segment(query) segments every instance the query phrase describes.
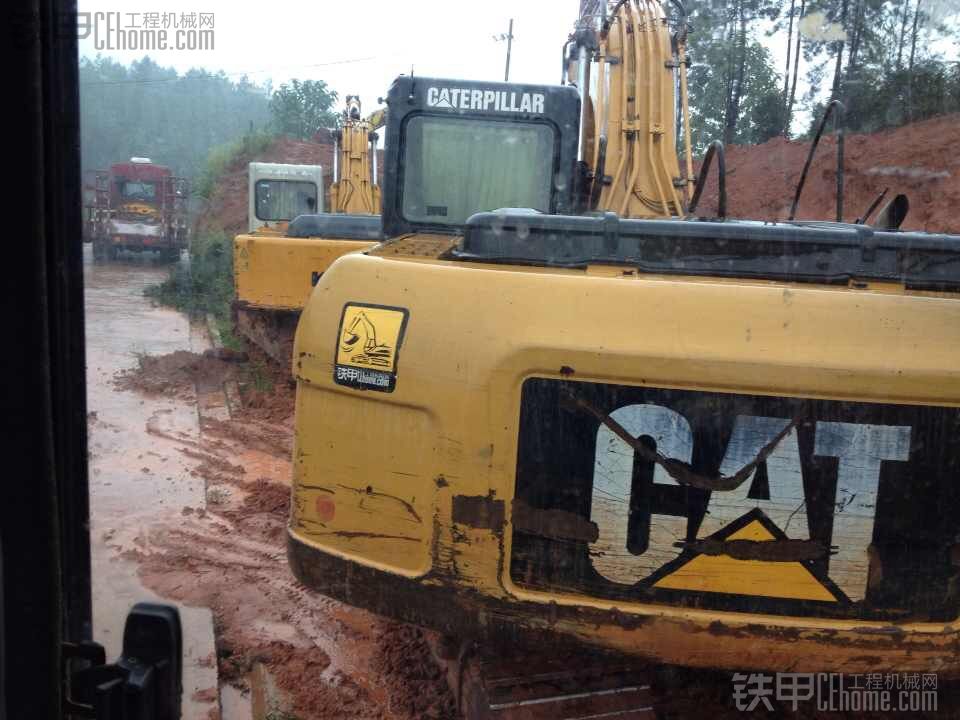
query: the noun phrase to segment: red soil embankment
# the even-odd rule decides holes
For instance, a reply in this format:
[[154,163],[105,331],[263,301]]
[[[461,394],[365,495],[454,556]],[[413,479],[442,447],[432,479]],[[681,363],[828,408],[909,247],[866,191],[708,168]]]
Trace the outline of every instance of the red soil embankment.
[[[845,193],[844,220],[852,221],[864,214],[871,203],[884,189],[888,189],[887,200],[899,193],[908,195],[911,208],[903,229],[936,232],[960,233],[960,157],[955,150],[960,144],[960,114],[939,117],[898,128],[869,134],[849,134],[845,144]],[[763,220],[786,219],[810,143],[776,138],[757,146],[732,146],[727,148],[727,178],[728,214],[733,217]],[[822,139],[807,179],[797,214],[799,219],[835,219],[835,195],[836,139],[831,135]],[[698,212],[704,215],[712,214],[716,206],[716,176],[714,167]]]

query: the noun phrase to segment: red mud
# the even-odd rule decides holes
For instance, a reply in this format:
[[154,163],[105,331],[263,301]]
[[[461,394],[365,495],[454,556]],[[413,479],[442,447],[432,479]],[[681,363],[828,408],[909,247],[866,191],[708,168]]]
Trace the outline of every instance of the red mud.
[[[247,688],[254,665],[262,664],[287,702],[284,709],[303,720],[330,720],[350,717],[360,720],[414,720],[454,718],[452,698],[419,630],[399,625],[308,591],[294,580],[285,560],[285,525],[289,513],[292,433],[292,391],[285,382],[267,382],[261,390],[248,390],[243,397],[255,407],[245,408],[229,421],[202,420],[200,442],[177,437],[180,452],[196,461],[192,474],[204,479],[207,489],[207,509],[183,507],[165,523],[154,525],[123,548],[123,554],[138,561],[141,581],[160,595],[186,604],[211,608],[214,615],[220,681]],[[155,393],[186,393],[192,380],[217,383],[244,371],[244,367],[184,353],[141,360],[140,367],[116,380],[122,387]]]
[[[904,229],[960,233],[960,219],[951,211],[960,201],[960,156],[950,150],[960,142],[960,115],[948,115],[877,133],[848,135],[846,145],[846,185],[845,220],[855,220],[882,190],[889,188],[888,199],[901,192],[910,197],[912,208]],[[732,146],[727,148],[728,190],[730,216],[763,219],[785,219],[810,143],[777,138],[757,146]],[[259,155],[238,157],[215,187],[207,208],[198,221],[198,230],[224,230],[230,237],[247,229],[247,164],[252,161],[321,164],[327,176],[332,170],[332,143],[304,142],[281,137]],[[834,196],[835,138],[826,135],[822,141],[807,181],[797,217],[804,219],[833,219],[835,210]],[[704,214],[716,207],[716,181],[713,175],[701,204]]]
[[154,356],[139,356],[137,367],[117,373],[114,382],[118,389],[136,391],[148,395],[162,395],[190,399],[194,397],[196,390],[211,390],[223,385],[224,381],[236,378],[239,372],[237,363],[225,361],[213,356],[200,355],[185,351],[177,351],[166,355]]
[[245,418],[287,427],[292,434],[295,391],[295,382],[291,376],[289,367],[279,365],[256,347],[251,345],[249,351],[252,361],[256,365],[259,382],[248,381],[241,386]]
[[[887,200],[902,192],[908,196],[912,206],[903,229],[960,233],[960,217],[954,209],[960,205],[960,156],[951,149],[960,144],[960,115],[948,115],[877,133],[848,135],[845,144],[845,220],[852,221],[858,218],[884,189],[888,189]],[[810,144],[777,138],[757,146],[732,146],[727,148],[727,191],[729,216],[763,220],[786,219]],[[835,219],[835,187],[836,145],[834,136],[827,136],[822,139],[805,185],[798,212],[799,219]],[[714,167],[699,209],[701,215],[710,215],[716,208],[716,176]]]
[[456,715],[453,697],[446,690],[443,674],[432,658],[431,652],[422,632],[415,627],[390,625],[379,634],[379,651],[374,663],[374,670],[379,674],[399,680],[394,686],[395,691],[391,699],[391,707],[407,716],[432,720],[452,717]]

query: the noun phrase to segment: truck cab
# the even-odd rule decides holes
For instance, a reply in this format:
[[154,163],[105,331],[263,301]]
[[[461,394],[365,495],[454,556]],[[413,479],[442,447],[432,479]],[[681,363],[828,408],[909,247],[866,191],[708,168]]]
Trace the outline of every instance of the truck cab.
[[85,237],[92,241],[95,259],[114,258],[121,251],[155,251],[169,259],[177,259],[188,242],[188,189],[186,180],[174,176],[168,167],[156,164],[146,157],[133,157],[127,162],[112,164],[108,171],[95,172],[94,188],[90,188],[86,217]]

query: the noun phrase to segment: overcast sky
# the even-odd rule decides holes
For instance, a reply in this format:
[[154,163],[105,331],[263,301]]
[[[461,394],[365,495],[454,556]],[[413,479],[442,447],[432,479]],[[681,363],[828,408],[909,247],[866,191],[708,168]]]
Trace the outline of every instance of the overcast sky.
[[[360,94],[365,112],[373,111],[396,75],[409,73],[412,67],[417,75],[482,80],[502,80],[507,43],[493,38],[506,32],[511,16],[515,21],[510,81],[554,84],[559,82],[561,48],[578,14],[580,0],[482,0],[475,2],[443,0],[370,0],[366,2],[269,0],[258,5],[219,0],[80,0],[80,13],[120,12],[123,25],[143,25],[145,14],[212,13],[215,49],[194,51],[162,50],[148,53],[160,64],[183,72],[192,67],[223,71],[236,78],[244,74],[259,84],[270,78],[274,87],[293,78],[323,80],[341,95]],[[960,0],[927,0],[927,7],[955,21],[960,10]],[[779,71],[785,58],[785,44],[760,35],[758,39],[769,47]],[[101,53],[126,63],[144,56],[144,51],[105,51]],[[957,43],[943,41],[934,49],[955,62],[960,56]],[[80,41],[81,54],[93,58],[97,53],[92,37]]]
[[[365,111],[371,111],[397,75],[409,73],[412,65],[417,75],[502,81],[507,43],[494,40],[494,34],[506,33],[510,17],[515,18],[510,80],[520,82],[559,83],[561,47],[575,21],[579,6],[578,0],[483,0],[479,3],[433,0],[347,2],[274,0],[258,4],[242,4],[232,0],[162,0],[80,0],[80,12],[124,12],[123,23],[143,23],[143,17],[129,18],[127,13],[214,13],[215,50],[186,51],[168,50],[148,53],[160,64],[183,71],[195,66],[239,76],[245,72],[257,83],[271,78],[275,87],[291,78],[324,80],[343,97],[347,94],[360,94]],[[102,51],[106,55],[126,63],[144,56],[142,52]],[[80,42],[81,55],[92,57],[97,54],[92,37]]]

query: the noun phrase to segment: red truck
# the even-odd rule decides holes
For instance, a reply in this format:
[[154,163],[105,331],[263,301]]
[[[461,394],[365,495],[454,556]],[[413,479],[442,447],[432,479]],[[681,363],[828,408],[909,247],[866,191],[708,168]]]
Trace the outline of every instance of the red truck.
[[87,189],[84,240],[93,244],[94,259],[114,259],[121,250],[140,252],[147,250],[157,252],[167,260],[176,261],[187,244],[189,235],[187,204],[189,192],[186,179],[174,176],[168,167],[154,164],[149,158],[133,157],[129,162],[113,163],[108,170],[95,171]]

